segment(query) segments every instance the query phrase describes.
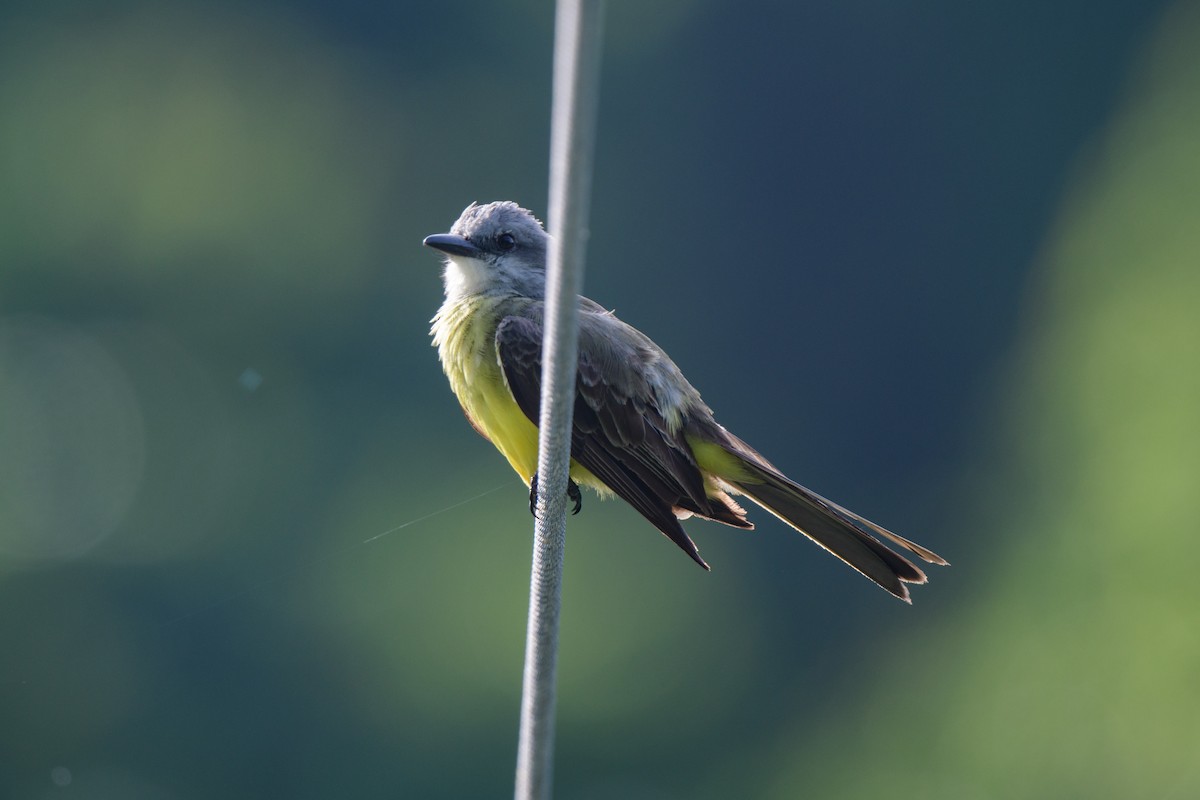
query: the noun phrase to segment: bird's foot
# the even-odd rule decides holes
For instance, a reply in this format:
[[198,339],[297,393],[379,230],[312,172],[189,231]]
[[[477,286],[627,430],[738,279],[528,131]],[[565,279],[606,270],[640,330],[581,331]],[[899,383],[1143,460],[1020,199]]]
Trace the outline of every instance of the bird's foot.
[[581,511],[582,505],[582,495],[579,486],[573,480],[569,479],[567,491],[568,498],[573,501],[574,505],[571,515],[576,515]]
[[[572,512],[573,516],[581,511],[582,505],[582,495],[579,486],[572,480],[568,478],[567,496],[574,504]],[[538,493],[538,476],[535,472],[530,481],[529,505],[531,514],[537,517],[536,508]]]

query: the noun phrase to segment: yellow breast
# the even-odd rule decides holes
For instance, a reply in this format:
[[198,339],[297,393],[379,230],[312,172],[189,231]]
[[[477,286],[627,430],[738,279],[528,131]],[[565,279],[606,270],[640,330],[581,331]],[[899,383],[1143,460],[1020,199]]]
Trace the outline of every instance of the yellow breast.
[[[472,296],[444,303],[434,318],[431,331],[443,367],[452,389],[472,425],[504,455],[512,467],[527,485],[537,470],[538,450],[538,431],[513,398],[505,382],[495,349],[495,331],[500,320],[511,310],[504,306],[512,300]],[[611,493],[598,479],[572,459],[569,473],[578,484],[589,486],[604,495]]]
[[432,334],[444,369],[452,389],[473,426],[497,447],[520,477],[528,484],[537,467],[538,434],[536,427],[525,415],[514,400],[505,383],[494,345],[495,330],[500,318],[500,300],[476,296],[445,303],[433,319]]

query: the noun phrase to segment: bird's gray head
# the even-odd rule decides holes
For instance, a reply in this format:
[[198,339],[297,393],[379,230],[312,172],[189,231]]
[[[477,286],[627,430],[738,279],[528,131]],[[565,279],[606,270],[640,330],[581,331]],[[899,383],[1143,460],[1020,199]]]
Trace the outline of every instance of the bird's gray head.
[[423,243],[446,254],[444,279],[447,297],[452,299],[479,294],[513,294],[537,298],[545,297],[545,269],[549,237],[532,213],[509,200],[481,205],[473,203],[465,209],[447,234],[437,234],[426,237]]

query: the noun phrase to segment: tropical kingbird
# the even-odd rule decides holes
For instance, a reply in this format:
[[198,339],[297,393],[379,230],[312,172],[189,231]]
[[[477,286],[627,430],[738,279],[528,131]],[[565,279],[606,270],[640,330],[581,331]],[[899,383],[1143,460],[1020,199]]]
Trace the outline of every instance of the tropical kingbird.
[[[705,569],[709,568],[679,522],[693,515],[747,530],[754,527],[732,496],[743,494],[897,597],[910,603],[907,583],[922,584],[928,579],[919,567],[881,543],[880,538],[932,564],[947,565],[940,556],[873,523],[793,482],[743,441],[722,427],[671,359],[653,341],[592,300],[579,297],[579,351],[571,445],[570,493],[579,511],[579,484],[625,500]],[[471,424],[505,456],[535,498],[543,325],[548,235],[533,214],[510,201],[467,206],[448,234],[429,235],[423,243],[445,254],[445,301],[433,319],[431,334],[449,382]]]

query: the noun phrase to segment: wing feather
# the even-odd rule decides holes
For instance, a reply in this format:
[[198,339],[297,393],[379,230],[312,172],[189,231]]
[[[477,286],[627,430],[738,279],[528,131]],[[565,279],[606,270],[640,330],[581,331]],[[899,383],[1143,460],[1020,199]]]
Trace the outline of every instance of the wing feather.
[[[581,314],[580,346],[572,434],[572,457],[665,534],[698,563],[708,568],[678,521],[679,509],[740,527],[750,527],[739,510],[707,496],[703,475],[682,435],[667,422],[668,415],[679,415],[678,409],[660,409],[660,402],[647,379],[646,359],[654,353],[640,353],[635,342],[623,342],[602,330],[604,316],[585,310]],[[539,421],[542,341],[543,330],[540,318],[516,315],[505,317],[496,328],[496,352],[508,386],[519,407],[535,424]]]

